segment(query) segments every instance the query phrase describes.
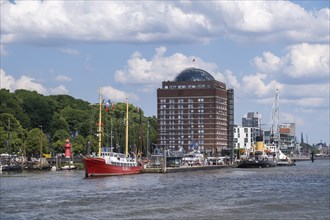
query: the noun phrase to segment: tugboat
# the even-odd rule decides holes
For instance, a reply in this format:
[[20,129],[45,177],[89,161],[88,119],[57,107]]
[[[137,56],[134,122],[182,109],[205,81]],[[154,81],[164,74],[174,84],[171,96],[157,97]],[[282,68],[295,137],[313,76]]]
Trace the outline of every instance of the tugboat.
[[263,137],[262,136],[258,136],[257,138],[256,136],[256,143],[255,150],[248,155],[243,159],[241,161],[238,165],[237,168],[256,168],[273,167],[277,166],[277,161],[275,157],[276,156],[270,156],[266,154],[266,149],[265,145],[263,141]]

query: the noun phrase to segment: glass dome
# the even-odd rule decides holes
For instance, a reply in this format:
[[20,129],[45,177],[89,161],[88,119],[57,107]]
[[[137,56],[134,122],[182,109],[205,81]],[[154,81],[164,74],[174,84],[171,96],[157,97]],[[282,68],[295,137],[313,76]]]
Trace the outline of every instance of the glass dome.
[[213,76],[207,72],[201,69],[195,68],[189,68],[182,71],[182,72],[177,75],[174,81],[178,82],[187,81],[210,81],[215,80]]

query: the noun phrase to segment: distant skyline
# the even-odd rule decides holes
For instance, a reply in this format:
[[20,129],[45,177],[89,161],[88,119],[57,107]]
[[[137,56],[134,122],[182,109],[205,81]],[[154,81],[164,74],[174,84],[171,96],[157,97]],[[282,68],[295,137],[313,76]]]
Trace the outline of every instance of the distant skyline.
[[208,71],[216,80],[226,83],[227,88],[233,88],[235,95],[235,124],[242,125],[242,117],[249,112],[258,112],[262,114],[263,129],[268,129],[275,91],[279,88],[280,106],[280,123],[296,123],[296,137],[300,141],[301,131],[310,143],[330,142],[329,104],[330,82],[329,58],[330,28],[330,8],[329,1],[137,1],[28,1],[10,1],[0,0],[1,8],[1,35],[0,50],[1,54],[0,87],[13,91],[20,89],[34,90],[43,95],[66,94],[95,104],[98,100],[98,90],[101,85],[104,98],[123,103],[127,94],[130,103],[142,108],[147,116],[157,116],[157,90],[163,81],[174,80],[175,76],[185,69],[194,66]]

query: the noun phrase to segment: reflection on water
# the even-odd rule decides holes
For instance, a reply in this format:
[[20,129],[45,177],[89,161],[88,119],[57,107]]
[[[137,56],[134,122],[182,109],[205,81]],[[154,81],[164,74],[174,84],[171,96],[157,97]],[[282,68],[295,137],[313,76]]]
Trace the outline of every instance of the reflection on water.
[[44,219],[50,217],[56,219],[326,219],[330,218],[329,160],[320,160],[313,163],[309,161],[299,162],[293,167],[281,167],[258,169],[238,169],[232,168],[217,170],[167,174],[146,174],[88,179],[84,178],[84,172],[79,170],[71,171],[47,172],[34,173],[30,172],[16,173],[1,173],[0,178],[1,199],[0,209],[1,219]]

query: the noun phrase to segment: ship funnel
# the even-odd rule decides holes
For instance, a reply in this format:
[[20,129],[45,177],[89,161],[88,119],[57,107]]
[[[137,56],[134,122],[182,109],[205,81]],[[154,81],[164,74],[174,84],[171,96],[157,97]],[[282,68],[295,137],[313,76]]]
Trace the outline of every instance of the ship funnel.
[[263,137],[261,136],[257,136],[256,139],[256,151],[260,151],[263,152],[264,148],[264,146]]

